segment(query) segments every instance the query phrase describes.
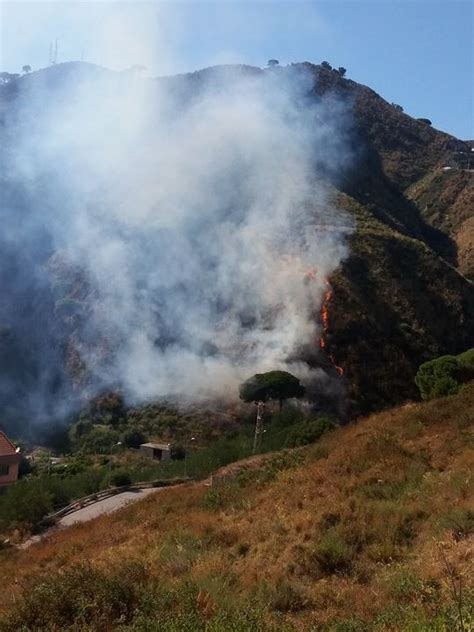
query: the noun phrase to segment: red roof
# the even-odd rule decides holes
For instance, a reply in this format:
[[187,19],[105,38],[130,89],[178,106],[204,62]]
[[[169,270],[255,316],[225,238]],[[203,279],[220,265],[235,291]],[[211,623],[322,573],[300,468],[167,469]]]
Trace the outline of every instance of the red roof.
[[1,430],[0,432],[0,457],[5,456],[10,456],[16,454],[16,447],[7,437]]

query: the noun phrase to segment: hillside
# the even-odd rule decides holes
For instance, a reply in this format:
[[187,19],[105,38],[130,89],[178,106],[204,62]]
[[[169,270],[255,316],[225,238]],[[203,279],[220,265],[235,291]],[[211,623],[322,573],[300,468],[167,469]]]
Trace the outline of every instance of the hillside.
[[[354,219],[355,231],[349,238],[349,253],[329,279],[333,292],[327,304],[328,321],[323,352],[316,341],[308,340],[298,355],[311,367],[324,369],[338,401],[346,391],[351,405],[342,407],[351,416],[396,404],[416,396],[413,378],[421,362],[446,353],[457,353],[469,347],[474,337],[473,234],[473,177],[469,144],[433,128],[427,122],[414,119],[370,89],[323,67],[303,62],[272,71],[244,66],[222,66],[176,77],[145,79],[126,73],[115,73],[87,64],[73,63],[47,68],[0,87],[2,103],[0,133],[2,174],[1,186],[8,220],[14,223],[20,212],[29,231],[21,237],[21,248],[12,239],[1,243],[2,288],[15,299],[0,308],[0,358],[4,371],[0,392],[4,426],[11,432],[32,422],[61,421],[76,413],[83,401],[103,390],[121,388],[112,349],[120,347],[121,326],[127,321],[127,311],[114,330],[106,323],[103,332],[93,328],[93,316],[100,322],[124,299],[105,307],[84,270],[66,262],[34,209],[53,206],[62,194],[62,183],[51,176],[56,165],[49,165],[39,179],[12,183],[8,152],[16,146],[8,125],[16,113],[61,105],[78,87],[102,85],[104,92],[127,89],[127,98],[136,94],[138,99],[164,88],[182,110],[205,99],[209,91],[226,90],[244,77],[262,81],[272,72],[275,83],[296,82],[302,74],[312,79],[301,103],[320,106],[341,135],[335,146],[323,135],[322,166],[315,164],[315,179],[322,178],[329,192],[330,213],[342,209]],[[163,326],[159,298],[157,321],[166,333],[148,334],[156,348],[175,343],[175,323],[171,315]],[[112,223],[97,237],[97,258],[105,260],[114,244],[103,245],[104,234],[115,230]],[[84,203],[100,214],[103,192],[99,186],[92,199],[86,196]],[[213,339],[202,346],[211,361],[216,355]],[[251,329],[256,316],[243,314],[240,319]],[[144,291],[140,281],[135,288],[126,288],[128,295]],[[323,161],[325,150],[335,154],[328,165]],[[345,370],[342,380],[334,369],[334,362]],[[334,115],[328,115],[332,101],[337,104]],[[129,340],[134,332],[127,331],[122,339]],[[315,312],[314,321],[321,324],[321,315]],[[226,301],[215,299],[219,310]],[[312,199],[315,209],[321,201]],[[120,191],[115,202],[121,204]]]
[[422,404],[413,403],[377,414],[328,434],[311,447],[265,456],[221,473],[210,487],[200,484],[163,491],[116,514],[57,533],[28,551],[1,551],[2,611],[0,630],[180,630],[302,630],[403,631],[468,630],[472,624],[472,544],[474,517],[470,503],[472,495],[474,384],[470,382],[458,395]]

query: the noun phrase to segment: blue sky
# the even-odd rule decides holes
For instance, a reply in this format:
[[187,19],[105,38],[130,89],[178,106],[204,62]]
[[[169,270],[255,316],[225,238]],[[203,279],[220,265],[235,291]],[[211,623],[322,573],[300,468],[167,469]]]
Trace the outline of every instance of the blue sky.
[[0,69],[17,73],[25,63],[37,69],[48,64],[49,43],[58,37],[58,62],[80,59],[119,69],[135,64],[144,64],[151,75],[185,72],[219,63],[247,63],[263,67],[271,56],[283,63],[327,60],[334,65],[346,67],[348,77],[371,87],[386,99],[401,104],[410,115],[430,118],[436,127],[462,138],[474,138],[473,105],[473,3],[466,0],[445,0],[439,3],[428,0],[333,0],[307,2],[274,0],[251,2],[221,0],[217,2],[190,1],[121,3],[104,0],[98,2],[1,2]]

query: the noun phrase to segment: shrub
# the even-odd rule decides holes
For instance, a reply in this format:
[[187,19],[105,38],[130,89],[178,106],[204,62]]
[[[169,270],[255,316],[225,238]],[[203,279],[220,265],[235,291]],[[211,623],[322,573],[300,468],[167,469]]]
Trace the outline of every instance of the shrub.
[[130,485],[132,481],[130,474],[126,471],[122,470],[118,470],[113,472],[111,476],[111,482],[113,486],[120,487]]
[[135,449],[139,448],[141,444],[146,442],[147,438],[141,431],[137,429],[131,428],[124,433],[121,440],[123,445],[128,448],[135,448]]
[[457,359],[462,371],[463,377],[466,381],[470,379],[474,379],[474,347],[458,355]]
[[101,428],[93,425],[91,430],[80,437],[78,444],[78,448],[82,453],[99,454],[110,454],[114,445],[119,441],[119,435],[116,431],[109,428]]
[[440,582],[434,579],[424,579],[420,577],[409,567],[400,567],[389,577],[388,582],[390,592],[398,604],[405,603],[409,603],[418,601],[427,603],[439,601]]
[[[305,419],[305,415],[301,410],[294,406],[289,405],[284,408],[281,412],[276,413],[271,416],[271,425],[277,428],[285,428],[290,427],[296,424],[301,422]],[[254,415],[252,418],[252,423],[254,423]]]
[[244,556],[248,553],[250,549],[250,545],[247,543],[240,543],[237,548],[237,552],[239,556]]
[[299,587],[285,579],[280,579],[276,585],[271,600],[271,608],[280,612],[296,612],[305,608],[307,604],[307,600],[304,596],[302,591]]
[[468,537],[474,533],[474,511],[466,509],[457,509],[446,515],[442,521],[442,526],[451,530],[454,538],[457,541]]
[[329,532],[323,536],[310,553],[309,560],[312,565],[316,564],[321,573],[325,575],[338,574],[346,574],[351,571],[353,564],[353,559],[354,553],[352,548],[341,538],[335,532]]
[[460,366],[456,357],[447,355],[424,363],[419,368],[415,378],[415,382],[419,389],[422,399],[428,400],[437,397],[455,394],[459,390],[461,386],[459,378],[461,373]]
[[292,429],[291,429],[287,439],[287,445],[291,447],[296,447],[306,445],[314,442],[320,438],[323,434],[336,428],[337,424],[331,417],[320,417],[315,419],[309,419],[299,424]]
[[144,568],[136,563],[123,568],[120,575],[110,575],[86,565],[78,566],[38,583],[29,590],[24,591],[22,600],[17,606],[13,614],[0,626],[2,630],[21,630],[78,629],[93,625],[95,629],[111,629],[112,625],[129,622],[140,601],[140,589],[147,574]]
[[221,492],[218,488],[211,487],[206,490],[203,497],[202,502],[204,508],[213,511],[217,511],[221,509],[223,501]]
[[27,480],[22,480],[10,487],[4,496],[0,498],[0,523],[3,527],[7,527],[15,525],[30,528],[34,528],[41,521],[43,517],[53,509],[53,503],[54,497],[51,492],[43,488],[40,481],[35,481],[33,485]]
[[403,112],[404,111],[402,106],[393,102],[390,104],[397,110],[401,112]]

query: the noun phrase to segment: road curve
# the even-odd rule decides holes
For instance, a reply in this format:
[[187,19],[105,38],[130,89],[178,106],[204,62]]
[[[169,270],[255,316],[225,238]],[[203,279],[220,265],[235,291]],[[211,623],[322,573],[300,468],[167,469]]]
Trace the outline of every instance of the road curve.
[[160,488],[150,488],[131,490],[123,492],[96,502],[64,516],[58,520],[54,526],[39,534],[33,536],[19,545],[19,549],[25,549],[48,536],[51,533],[59,529],[68,527],[74,524],[88,521],[105,514],[108,514],[124,507],[129,504],[140,500],[154,493],[167,489],[165,486]]

